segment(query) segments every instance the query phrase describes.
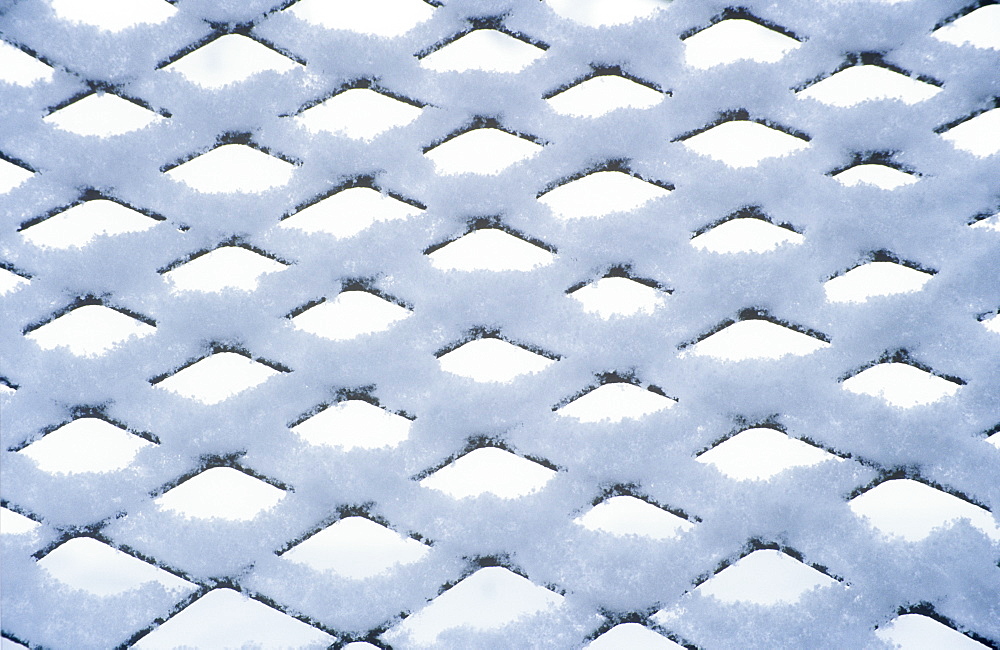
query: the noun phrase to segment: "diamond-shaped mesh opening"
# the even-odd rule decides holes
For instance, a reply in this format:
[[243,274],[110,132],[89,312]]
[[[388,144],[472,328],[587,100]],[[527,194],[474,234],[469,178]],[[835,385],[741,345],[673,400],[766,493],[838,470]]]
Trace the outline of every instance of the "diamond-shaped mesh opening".
[[440,648],[741,648],[996,647],[1000,640],[996,603],[1000,453],[1000,302],[996,279],[1000,224],[997,3],[890,0],[716,4],[662,0],[367,1],[21,0],[0,9],[0,301],[0,611],[3,648],[317,647],[354,650]]

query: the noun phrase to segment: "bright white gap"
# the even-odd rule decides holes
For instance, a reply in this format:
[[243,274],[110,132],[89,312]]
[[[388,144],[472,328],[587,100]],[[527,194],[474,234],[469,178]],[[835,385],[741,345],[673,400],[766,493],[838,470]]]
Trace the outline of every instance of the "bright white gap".
[[336,341],[350,340],[362,335],[385,331],[395,323],[410,316],[411,312],[407,309],[365,291],[350,290],[338,294],[334,300],[324,302],[311,308],[291,319],[296,328],[324,338]]
[[406,203],[367,187],[353,187],[341,191],[298,212],[279,223],[280,227],[297,229],[307,233],[326,233],[340,239],[352,237],[378,222],[406,219],[422,212],[419,208]]
[[46,116],[43,121],[52,124],[61,130],[83,136],[92,136],[107,137],[125,134],[162,121],[165,119],[156,113],[134,103],[110,93],[94,93]]
[[556,257],[553,253],[496,228],[484,228],[475,230],[429,254],[432,265],[442,270],[479,271],[529,271],[552,263]]
[[932,33],[933,37],[941,41],[960,46],[968,44],[975,48],[992,49],[1000,50],[1000,5],[993,4],[981,7]]
[[842,275],[829,280],[824,284],[827,300],[834,302],[864,302],[870,298],[919,291],[933,277],[930,273],[922,272],[893,262],[871,262],[855,268]]
[[201,193],[257,193],[288,184],[296,166],[249,146],[238,144],[226,144],[214,149],[165,172],[172,180],[180,182]]
[[218,292],[227,289],[234,289],[242,291],[254,291],[264,275],[286,269],[286,265],[239,246],[223,246],[196,258],[163,274],[165,279],[170,283],[174,291]]
[[527,579],[501,567],[487,567],[479,570],[437,597],[421,610],[406,618],[384,636],[393,643],[406,641],[419,646],[432,646],[443,631],[459,628],[470,628],[474,630],[490,630],[502,628],[518,619],[550,610],[562,604],[564,600],[563,596],[535,584]]
[[586,650],[682,650],[682,646],[659,634],[637,623],[627,623],[617,625],[600,636],[586,646]]
[[520,71],[545,54],[544,50],[499,31],[491,29],[477,29],[461,37],[421,59],[420,64],[424,68],[438,72],[464,72],[472,70],[502,73],[512,73]]
[[697,457],[698,462],[712,465],[729,478],[741,481],[752,480],[756,481],[769,479],[788,469],[815,465],[830,460],[844,460],[823,450],[796,439],[791,438],[782,432],[768,428],[753,428],[741,432]]
[[131,556],[90,537],[76,537],[62,544],[36,563],[52,577],[72,589],[83,590],[98,596],[108,596],[120,594],[140,587],[153,581],[176,595],[189,593],[197,589],[195,585],[166,571]]
[[227,467],[215,467],[206,470],[182,483],[156,498],[153,502],[161,509],[187,518],[200,519],[221,519],[229,521],[250,521],[262,512],[273,507],[285,497],[285,491],[235,469]]
[[669,194],[671,191],[622,172],[614,171],[601,171],[589,174],[581,178],[558,187],[541,196],[538,201],[550,208],[556,217],[562,220],[601,217],[615,213],[632,211],[655,199]]
[[2,296],[15,291],[24,285],[29,284],[30,280],[10,271],[6,269],[0,268],[0,296]]
[[840,107],[850,107],[866,101],[894,99],[910,105],[929,99],[939,93],[943,89],[879,66],[871,65],[861,65],[848,67],[825,79],[799,92],[797,97],[813,99],[825,104]]
[[6,397],[14,394],[17,391],[6,384],[0,383],[0,396]]
[[347,400],[331,406],[295,426],[291,430],[311,445],[322,445],[349,451],[356,448],[365,449],[373,449],[394,447],[400,444],[408,438],[411,422],[407,418],[391,413],[362,400]]
[[4,507],[0,507],[0,534],[7,535],[19,535],[32,532],[40,526],[41,524],[21,514]]
[[152,446],[150,442],[98,418],[84,417],[72,421],[49,433],[18,452],[32,459],[42,471],[59,474],[100,473],[122,470],[129,466],[141,449]]
[[295,118],[296,122],[311,132],[325,132],[344,135],[350,138],[368,141],[388,130],[410,124],[420,116],[422,109],[371,90],[366,88],[354,88],[343,92],[323,102],[304,111]]
[[875,365],[843,381],[843,388],[853,393],[878,397],[893,406],[906,408],[933,403],[947,397],[955,395],[960,385],[907,364],[892,362]]
[[654,288],[627,278],[619,277],[605,277],[572,292],[569,296],[578,301],[586,312],[593,313],[606,320],[614,316],[630,316],[638,314],[650,314],[665,304],[665,293]]
[[92,357],[101,355],[131,339],[144,337],[153,334],[156,328],[113,309],[100,305],[84,305],[73,310],[28,333],[24,337],[33,341],[44,350],[50,350],[62,347],[68,348],[72,354],[82,357]]
[[436,172],[443,175],[472,174],[493,175],[517,163],[532,157],[542,150],[542,146],[531,141],[495,128],[479,128],[464,133],[441,144],[423,154],[433,162]]
[[378,646],[365,642],[351,642],[344,646],[343,646],[342,650],[380,650]]
[[1000,109],[992,109],[954,127],[943,134],[942,138],[950,142],[957,148],[968,152],[978,157],[990,156],[1000,152]]
[[772,251],[785,244],[797,245],[804,241],[804,237],[800,234],[756,218],[736,218],[725,222],[691,239],[691,245],[700,250],[723,254],[740,253],[762,253]]
[[602,385],[557,410],[557,415],[575,418],[582,422],[589,423],[606,421],[616,423],[628,419],[639,419],[656,412],[673,407],[677,401],[625,382],[616,382]]
[[705,69],[742,60],[749,60],[766,63],[776,62],[801,45],[798,41],[781,33],[745,19],[726,19],[684,40],[686,64],[698,69]]
[[936,529],[947,527],[957,520],[965,519],[995,542],[1000,541],[1000,528],[990,512],[957,497],[910,479],[897,479],[887,481],[851,500],[848,505],[855,514],[866,519],[871,526],[887,536],[901,538],[910,542],[922,541]]
[[753,359],[778,359],[787,355],[805,355],[830,346],[827,342],[815,338],[783,326],[761,319],[751,319],[737,322],[702,340],[690,348],[691,352],[696,355],[729,361],[741,361]]
[[304,67],[297,62],[248,37],[237,34],[226,34],[191,52],[163,68],[165,70],[178,72],[188,81],[204,88],[214,90],[219,89],[227,85],[243,81],[263,72],[271,71],[281,74]]
[[619,536],[638,536],[658,540],[672,539],[695,527],[691,522],[637,498],[629,496],[616,496],[602,502],[574,521],[588,530],[604,532]]
[[335,638],[294,618],[230,589],[213,589],[131,646],[137,650],[169,650],[181,647],[190,648],[240,648],[251,647],[286,648],[327,647],[334,643]]
[[604,0],[545,0],[555,13],[564,18],[592,27],[610,26],[630,23],[638,19],[650,17],[670,4],[672,0],[618,0],[611,2]]
[[917,614],[905,614],[895,618],[886,626],[876,630],[875,635],[883,641],[903,650],[987,650],[986,646],[929,617]]
[[14,189],[34,175],[34,173],[5,160],[0,159],[0,194],[4,194]]
[[695,153],[720,161],[733,168],[755,167],[764,159],[775,157],[783,157],[808,147],[808,143],[801,139],[752,121],[744,120],[735,120],[723,123],[683,141],[684,146]]
[[420,560],[428,553],[428,547],[414,539],[403,536],[381,525],[363,517],[353,516],[342,519],[307,539],[284,554],[284,558],[322,572],[328,571],[352,580],[362,580],[386,573],[398,566],[412,563]]
[[5,41],[0,40],[0,82],[27,87],[41,81],[50,81],[54,72],[52,68]]
[[44,220],[22,231],[22,237],[28,242],[36,246],[50,248],[65,249],[84,246],[98,237],[145,231],[157,225],[158,221],[132,209],[106,199],[96,199],[83,202]]
[[70,22],[79,23],[112,32],[120,32],[137,25],[159,24],[164,22],[174,15],[178,9],[164,0],[49,0],[57,17]]
[[487,494],[503,499],[512,499],[526,496],[543,488],[556,475],[555,471],[502,449],[491,447],[477,448],[419,481],[421,486],[441,492],[455,499],[478,497]]
[[988,330],[994,333],[1000,334],[1000,314],[991,317],[982,321],[984,326]]
[[1000,233],[1000,213],[999,213],[992,216],[975,222],[971,227],[979,229],[996,231]]
[[598,117],[619,109],[628,108],[644,109],[653,107],[664,100],[664,94],[618,75],[599,75],[565,90],[545,101],[557,114],[578,117]]
[[833,178],[847,187],[853,187],[861,185],[868,185],[877,187],[884,190],[893,190],[903,186],[910,185],[919,181],[916,176],[882,164],[858,164],[834,175]]
[[259,363],[242,355],[230,352],[221,352],[210,356],[157,383],[155,387],[171,392],[177,395],[209,405],[217,404],[231,397],[264,383],[268,378],[281,373],[267,365]]
[[441,370],[481,382],[507,383],[522,375],[538,373],[554,363],[553,360],[497,338],[481,338],[468,342],[438,358]]
[[742,602],[770,606],[795,603],[806,593],[815,589],[837,584],[837,581],[790,556],[777,550],[761,549],[749,554],[700,585],[696,591],[726,603]]
[[326,29],[349,30],[354,32],[382,37],[394,37],[402,35],[414,27],[430,18],[433,13],[433,8],[421,0],[368,0],[361,2],[350,0],[303,0],[293,5],[285,11],[299,19]]

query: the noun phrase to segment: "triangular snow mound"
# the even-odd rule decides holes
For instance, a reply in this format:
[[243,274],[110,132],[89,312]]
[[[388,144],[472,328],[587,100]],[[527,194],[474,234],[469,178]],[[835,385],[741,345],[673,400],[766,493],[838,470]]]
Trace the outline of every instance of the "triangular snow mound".
[[968,44],[976,48],[1000,50],[1000,5],[990,4],[979,8],[932,33],[933,37],[941,41],[960,46]]
[[932,403],[956,393],[961,385],[943,378],[910,365],[902,363],[891,362],[877,364],[843,381],[843,387],[850,392],[878,397],[893,406],[907,408]]
[[549,251],[495,228],[484,228],[475,230],[429,254],[430,261],[436,268],[444,270],[479,271],[527,271],[550,264],[554,261],[556,256]]
[[33,176],[34,173],[18,165],[14,164],[0,158],[0,194],[4,194],[14,189]]
[[304,66],[253,39],[239,34],[226,34],[191,52],[162,69],[176,71],[189,81],[206,89],[216,90],[230,84],[243,81],[263,72],[271,71],[281,74]]
[[612,3],[605,0],[549,0],[545,4],[561,17],[592,27],[596,27],[625,24],[640,19],[650,17],[665,7],[667,3],[662,0],[616,0]]
[[388,572],[396,566],[413,563],[424,557],[429,548],[415,539],[405,537],[381,525],[363,517],[351,516],[340,520],[297,545],[283,555],[285,559],[308,566],[318,571],[329,571],[348,579],[361,580]]
[[719,65],[732,63],[741,60],[749,60],[768,63],[776,62],[801,45],[797,40],[749,20],[735,18],[724,20],[684,40],[686,64],[699,69],[706,69]]
[[574,521],[588,530],[604,532],[619,536],[633,535],[657,540],[672,539],[693,528],[692,523],[680,517],[639,499],[629,496],[616,496],[602,502]]
[[554,363],[554,360],[496,338],[481,338],[466,343],[440,357],[439,363],[442,370],[480,382],[508,382],[522,375],[538,373]]
[[788,469],[814,465],[829,460],[843,460],[836,456],[802,441],[791,438],[779,431],[768,428],[753,428],[741,432],[697,457],[696,461],[711,465],[730,478],[738,480],[767,480]]
[[262,192],[288,183],[295,169],[294,165],[249,146],[240,144],[225,144],[165,172],[171,179],[185,184],[197,191],[205,193],[229,193],[233,192],[250,193]]
[[690,244],[698,249],[720,254],[739,253],[764,253],[775,249],[785,244],[800,244],[805,240],[802,235],[791,230],[777,226],[761,219],[753,218],[735,218],[722,223],[692,239]]
[[552,479],[556,472],[540,464],[495,447],[482,447],[474,450],[419,481],[422,486],[439,491],[457,499],[481,496],[487,494],[504,499],[519,498],[538,491]]
[[991,230],[1000,232],[1000,213],[994,215],[977,221],[970,226],[978,229]]
[[170,283],[175,291],[217,292],[227,289],[250,291],[256,289],[260,280],[264,275],[285,269],[286,265],[239,246],[223,246],[192,260],[165,273],[164,278]]
[[112,32],[120,32],[137,25],[159,24],[166,21],[176,13],[177,9],[165,0],[51,0],[51,5],[56,15],[60,19],[91,26]]
[[50,81],[54,70],[46,64],[5,41],[0,40],[0,82],[10,83],[15,85],[27,87],[41,81]]
[[876,530],[890,537],[900,537],[907,541],[920,541],[928,536],[936,529],[950,526],[955,520],[964,519],[995,542],[1000,541],[1000,527],[990,512],[964,500],[911,479],[895,479],[887,481],[851,500],[849,506],[855,514],[866,519]]
[[364,34],[385,37],[393,37],[401,35],[430,18],[433,13],[433,8],[422,0],[367,0],[363,2],[331,2],[327,0],[303,0],[292,5],[286,12],[311,24],[328,29],[348,30]]
[[751,319],[737,322],[702,340],[692,347],[693,354],[731,361],[740,361],[752,359],[778,359],[787,355],[805,355],[830,346],[829,343],[786,327],[761,319]]
[[328,634],[277,610],[228,588],[218,588],[209,592],[143,637],[131,647],[137,650],[165,650],[171,648],[243,648],[250,647],[273,648],[324,648],[333,644],[336,639]]
[[20,535],[34,532],[41,524],[27,517],[5,507],[0,507],[0,535]]
[[84,417],[72,421],[47,434],[18,452],[32,459],[42,471],[53,473],[97,473],[115,471],[128,467],[141,449],[151,446],[150,442],[98,418]]
[[30,280],[6,269],[0,267],[0,297],[17,290],[21,287],[30,283]]
[[663,101],[665,95],[653,89],[618,75],[608,74],[593,77],[567,89],[547,99],[549,106],[558,114],[576,117],[598,117],[622,108],[632,108],[643,109],[652,107]]
[[[918,614],[905,614],[895,618],[887,625],[876,629],[875,635],[892,646],[904,650],[933,650],[937,649],[960,650],[988,650],[986,646],[929,617]],[[1000,23],[996,26],[1000,30]]]
[[323,445],[340,448],[346,451],[356,448],[370,449],[394,447],[407,439],[411,424],[410,420],[361,400],[347,400],[331,406],[293,427],[293,431],[311,445]]
[[132,209],[106,199],[96,199],[80,203],[25,229],[22,234],[25,240],[36,246],[63,249],[85,246],[98,236],[112,236],[127,233],[145,231],[155,226],[158,221]]
[[462,627],[478,630],[487,630],[500,628],[521,618],[553,609],[563,603],[564,597],[502,567],[487,567],[481,569],[438,596],[422,609],[404,620],[384,636],[393,643],[407,641],[418,646],[432,646],[442,632]]
[[296,122],[311,132],[325,132],[339,134],[355,139],[369,140],[388,130],[409,124],[419,117],[422,112],[421,108],[392,98],[366,88],[354,88],[343,92],[323,102],[304,111],[295,118]]
[[900,264],[891,262],[871,262],[855,268],[842,275],[829,280],[824,284],[827,300],[834,302],[863,302],[872,297],[892,295],[918,291],[934,276]]
[[484,175],[496,174],[513,165],[536,155],[543,148],[539,144],[495,128],[486,127],[470,130],[439,145],[423,154],[433,162],[437,173],[445,175],[450,175],[470,173]]
[[543,55],[545,50],[496,30],[490,29],[477,29],[461,37],[421,59],[420,66],[438,72],[464,72],[473,70],[502,73],[518,72],[525,68]]
[[595,313],[605,320],[615,316],[629,316],[637,314],[650,314],[665,303],[665,293],[656,289],[625,277],[604,277],[568,294],[574,299],[578,301],[586,312]]
[[950,142],[957,148],[968,152],[978,157],[990,156],[1000,152],[1000,109],[992,109],[981,114],[956,126],[942,134],[942,137]]
[[43,120],[62,130],[82,136],[99,136],[103,137],[121,135],[143,128],[164,119],[156,113],[135,103],[109,93],[94,93],[46,116]]
[[865,163],[856,165],[834,175],[833,178],[847,187],[862,185],[874,186],[884,190],[892,190],[918,182],[918,177],[886,165]]
[[99,596],[115,595],[134,589],[151,582],[157,583],[165,589],[179,594],[193,592],[197,587],[192,583],[116,549],[91,537],[77,537],[64,542],[38,561],[38,565],[52,577],[71,589],[80,589]]
[[984,320],[982,322],[984,326],[988,330],[995,333],[1000,334],[1000,313]]
[[625,623],[617,625],[600,636],[586,646],[584,650],[621,650],[625,649],[638,650],[682,650],[682,646],[663,636],[637,623]]
[[669,194],[670,190],[642,180],[623,172],[613,171],[599,171],[560,186],[539,197],[538,201],[550,208],[555,216],[560,219],[571,219],[600,217],[618,212],[628,212],[638,208],[652,200]]
[[421,209],[367,187],[351,187],[343,190],[300,211],[279,223],[281,227],[298,229],[308,233],[323,233],[332,235],[338,239],[352,237],[378,222],[405,219],[421,213]]
[[696,153],[720,161],[733,168],[754,167],[766,158],[783,157],[809,147],[805,140],[755,122],[746,120],[734,120],[725,122],[683,141],[684,146]]
[[75,356],[90,357],[100,355],[133,338],[140,338],[154,333],[156,328],[120,312],[101,305],[84,305],[69,312],[26,334],[26,338],[31,339],[43,349],[49,350],[64,346]]
[[828,105],[840,107],[849,107],[864,102],[891,99],[899,100],[907,104],[913,104],[929,99],[940,92],[941,88],[918,80],[880,66],[872,65],[861,65],[846,68],[799,92],[797,97],[814,99]]
[[349,340],[362,335],[384,331],[397,322],[411,316],[411,311],[365,291],[352,290],[340,293],[334,300],[324,302],[305,311],[292,319],[296,328],[335,341]]
[[575,418],[588,423],[607,421],[614,423],[627,419],[639,419],[651,414],[674,406],[677,401],[626,382],[615,382],[602,385],[569,403],[558,410],[557,415]]
[[260,513],[273,507],[285,497],[285,491],[230,467],[213,467],[187,480],[156,498],[154,502],[159,508],[188,518],[199,519],[217,518],[232,521],[250,521]]
[[157,383],[157,387],[187,398],[196,400],[207,405],[217,404],[235,395],[261,384],[274,375],[279,374],[277,370],[239,354],[228,352],[220,352],[207,357],[193,364]]
[[778,550],[762,549],[751,553],[725,569],[697,587],[696,591],[704,595],[713,597],[725,603],[746,602],[768,606],[796,603],[807,591],[836,584],[836,580]]

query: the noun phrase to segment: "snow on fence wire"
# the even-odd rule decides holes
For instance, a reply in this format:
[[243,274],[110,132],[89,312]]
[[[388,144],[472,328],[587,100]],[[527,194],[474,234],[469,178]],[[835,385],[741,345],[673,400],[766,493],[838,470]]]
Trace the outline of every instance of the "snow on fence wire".
[[1000,189],[1000,4],[959,0],[720,1],[710,0],[374,0],[362,2],[247,0],[1,0],[0,5],[0,174],[2,525],[2,648],[332,647],[337,648],[997,648],[1000,639]]

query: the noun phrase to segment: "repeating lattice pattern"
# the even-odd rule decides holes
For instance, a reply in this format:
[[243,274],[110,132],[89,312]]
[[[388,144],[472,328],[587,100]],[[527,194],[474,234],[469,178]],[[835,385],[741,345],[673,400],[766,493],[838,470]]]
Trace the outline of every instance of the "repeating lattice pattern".
[[[64,648],[203,646],[503,647],[889,648],[887,631],[908,626],[947,648],[1000,643],[1000,433],[1000,231],[994,216],[1000,205],[1000,50],[988,31],[972,40],[951,36],[963,20],[993,20],[995,5],[948,0],[810,2],[676,0],[629,22],[630,3],[593,4],[606,26],[586,25],[586,5],[518,0],[377,3],[342,15],[318,2],[155,0],[162,19],[113,32],[65,18],[43,0],[0,2],[4,60],[31,58],[0,84],[5,294],[2,335],[3,645]],[[104,575],[99,594],[87,589],[88,571]]]

